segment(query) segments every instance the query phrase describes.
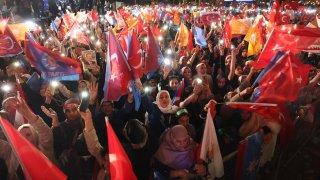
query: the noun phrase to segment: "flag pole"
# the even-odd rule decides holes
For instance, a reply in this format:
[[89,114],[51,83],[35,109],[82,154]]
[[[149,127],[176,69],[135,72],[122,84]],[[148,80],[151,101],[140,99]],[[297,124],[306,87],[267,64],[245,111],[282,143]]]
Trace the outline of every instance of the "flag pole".
[[19,164],[20,164],[25,176],[27,177],[24,177],[28,180],[31,180],[32,178],[31,176],[26,169],[20,158],[20,157],[13,146],[13,145],[10,138],[9,137],[3,125],[3,123],[4,119],[0,116],[0,129],[2,129],[5,136],[6,136],[7,140],[8,141],[10,145],[12,150],[17,158],[19,162]]

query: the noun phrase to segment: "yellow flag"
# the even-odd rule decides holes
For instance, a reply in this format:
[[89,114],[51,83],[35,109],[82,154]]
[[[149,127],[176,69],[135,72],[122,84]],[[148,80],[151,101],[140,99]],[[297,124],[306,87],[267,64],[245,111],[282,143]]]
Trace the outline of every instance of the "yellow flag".
[[176,10],[174,14],[173,25],[175,25],[176,26],[180,24],[181,18],[181,14],[177,9],[177,12]]
[[261,26],[263,16],[262,18],[261,14],[259,17],[258,15],[254,23],[254,24],[248,31],[244,39],[245,41],[249,42],[248,48],[248,52],[247,54],[248,56],[255,55],[259,54],[261,52],[262,44],[262,40],[260,32],[258,27]]
[[26,24],[24,23],[19,23],[17,24],[10,24],[8,25],[11,31],[14,35],[17,40],[20,41],[25,40],[25,34],[28,30],[28,28]]
[[248,31],[251,26],[251,22],[250,21],[252,20],[242,19],[232,19],[230,23],[231,30],[231,34],[243,35],[247,34]]
[[188,28],[183,24],[185,23],[181,23],[180,28],[178,32],[178,40],[177,38],[178,46],[179,48],[185,46],[189,45],[188,44],[189,33]]
[[130,27],[136,23],[138,21],[131,15],[129,15],[126,19],[125,21],[128,27]]

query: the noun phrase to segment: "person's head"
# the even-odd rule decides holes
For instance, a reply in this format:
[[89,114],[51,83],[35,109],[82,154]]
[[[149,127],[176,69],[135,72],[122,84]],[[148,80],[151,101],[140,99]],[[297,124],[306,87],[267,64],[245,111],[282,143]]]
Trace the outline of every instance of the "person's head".
[[180,151],[184,151],[186,148],[190,143],[191,138],[190,137],[188,134],[187,129],[182,125],[175,125],[177,126],[173,126],[168,132],[170,137],[172,141],[171,140],[172,145],[176,150]]
[[179,64],[180,66],[184,66],[187,65],[188,61],[188,58],[185,56],[181,56],[179,60]]
[[243,49],[241,53],[242,58],[243,57],[247,57],[247,49]]
[[65,115],[67,120],[72,121],[74,121],[81,118],[81,116],[78,110],[80,104],[79,100],[74,98],[71,98],[66,101],[65,102],[63,108]]
[[139,149],[143,148],[146,144],[148,139],[148,135],[147,130],[144,124],[138,120],[136,119],[130,119],[126,124],[123,130],[124,135],[129,142],[130,142],[132,147],[135,149]]
[[185,126],[190,123],[189,122],[190,115],[187,110],[188,109],[183,108],[181,109],[176,112],[176,117],[178,118],[178,122],[180,126],[181,125]]
[[235,69],[235,73],[237,76],[241,76],[243,73],[243,69],[241,65],[239,64],[237,64]]
[[114,109],[114,105],[112,101],[104,101],[104,99],[101,103],[100,108],[101,112],[102,112],[108,116],[110,116],[112,113]]
[[230,55],[228,55],[225,60],[225,65],[228,66],[231,64],[231,60],[232,56]]
[[191,67],[186,66],[181,69],[181,74],[183,77],[183,78],[187,79],[191,79],[192,77],[192,72],[190,68]]
[[38,147],[39,143],[39,137],[35,129],[29,124],[25,124],[21,125],[18,129],[18,130],[20,133],[21,134],[30,142],[35,146]]
[[89,85],[90,85],[88,81],[84,80],[80,80],[78,86],[78,90],[79,92],[84,91],[88,91],[89,87]]
[[200,63],[196,66],[196,70],[198,75],[202,75],[206,74],[207,70],[207,68],[205,64],[204,63]]
[[217,84],[219,88],[224,88],[226,84],[226,78],[224,76],[218,75],[217,78]]
[[225,102],[229,102],[233,96],[234,96],[238,93],[234,91],[230,91],[225,95],[224,100]]
[[169,79],[169,85],[172,90],[176,91],[179,85],[179,81],[177,80],[179,80],[178,76],[170,76]]
[[156,97],[156,101],[157,105],[161,107],[161,108],[165,108],[169,106],[167,105],[170,105],[171,101],[169,92],[165,90],[160,90],[162,91],[159,91]]

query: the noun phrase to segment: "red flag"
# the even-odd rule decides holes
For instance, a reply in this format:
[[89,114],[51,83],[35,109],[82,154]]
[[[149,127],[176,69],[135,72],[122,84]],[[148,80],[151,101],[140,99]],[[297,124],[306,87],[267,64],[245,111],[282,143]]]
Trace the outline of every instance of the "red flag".
[[260,101],[258,102],[263,102],[262,99],[273,99],[278,102],[291,101],[295,101],[299,92],[300,88],[306,85],[308,81],[308,77],[311,66],[302,64],[294,55],[293,53],[288,52],[283,55],[284,57],[278,60],[276,64],[261,78],[260,83],[260,90],[261,92],[259,97]]
[[188,42],[187,46],[187,50],[192,51],[194,47],[193,40],[192,42],[193,37],[193,33],[189,31]]
[[272,7],[270,14],[269,21],[271,24],[270,28],[272,29],[272,27],[276,25],[279,14],[280,8],[280,4],[279,0],[275,0]]
[[179,102],[180,103],[184,88],[184,79],[181,80],[183,81],[181,81],[179,86],[176,91],[174,98],[172,100],[172,104],[178,106],[179,106]]
[[56,179],[58,180],[63,179],[67,179],[67,177],[49,160],[33,145],[26,139],[6,120],[0,118],[0,123],[1,127],[7,138],[20,163],[21,163],[22,169],[27,180],[36,179],[42,179],[46,176],[46,179]]
[[256,62],[254,62],[253,66],[258,69],[264,68],[270,61],[275,54],[280,50],[284,51],[289,50],[293,53],[298,53],[302,50],[312,52],[319,52],[320,50],[319,43],[320,45],[320,28],[310,28],[302,26],[296,25],[283,25],[281,26],[277,26],[275,27],[266,43],[264,48]]
[[8,26],[7,25],[3,34],[0,34],[0,57],[11,57],[22,53],[23,52],[22,49],[19,44],[16,40],[14,36],[10,30]]
[[216,23],[220,22],[220,16],[218,12],[206,12],[204,13],[200,12],[200,18],[204,25],[207,26],[211,26],[212,23]]
[[110,171],[111,179],[114,180],[135,180],[137,179],[132,168],[131,162],[130,161],[127,155],[117,137],[114,132],[113,128],[109,122],[108,117],[106,117],[106,123],[108,142],[110,167]]
[[80,25],[76,22],[75,22],[72,27],[67,33],[65,36],[65,38],[68,38],[69,37],[77,40],[77,42],[87,45],[91,44],[90,43],[90,40],[85,33],[81,30]]
[[291,1],[293,2],[285,2],[283,1],[282,3],[284,10],[296,10],[294,11],[298,10],[299,6],[299,2]]
[[160,67],[160,64],[162,64],[164,58],[154,38],[153,34],[150,29],[150,27],[148,27],[148,33],[146,49],[145,66],[144,70],[144,74],[147,74],[156,70]]
[[255,112],[264,116],[268,118],[273,118],[279,114],[279,107],[277,107],[277,104],[265,103],[257,103],[239,102],[229,102],[225,104],[233,108],[241,109],[246,110],[251,112]]
[[64,20],[62,18],[61,21],[60,25],[58,29],[59,34],[58,35],[59,40],[60,39],[64,39],[64,38],[68,31],[68,29],[66,25]]
[[231,19],[227,19],[224,24],[223,34],[224,46],[225,47],[229,47],[229,46],[231,42],[232,36],[231,27],[230,25]]
[[107,65],[105,81],[104,89],[105,95],[105,99],[108,100],[118,100],[122,94],[127,94],[127,86],[129,82],[133,78],[131,74],[131,70],[122,49],[119,43],[115,37],[111,29],[110,29],[108,33],[108,42],[107,61]]
[[89,10],[87,17],[90,21],[97,22],[99,19],[98,12],[95,10],[91,10],[90,12]]
[[128,40],[128,35],[129,33],[126,29],[126,31],[120,34],[119,32],[119,36],[118,41],[121,46],[123,51],[127,58],[128,58],[128,52],[129,48],[128,45],[129,47]]
[[131,37],[130,47],[129,49],[128,60],[129,64],[132,69],[133,75],[135,79],[140,78],[141,78],[143,74],[142,70],[143,60],[142,61],[141,47],[139,42],[138,37],[135,31],[133,29],[130,33]]

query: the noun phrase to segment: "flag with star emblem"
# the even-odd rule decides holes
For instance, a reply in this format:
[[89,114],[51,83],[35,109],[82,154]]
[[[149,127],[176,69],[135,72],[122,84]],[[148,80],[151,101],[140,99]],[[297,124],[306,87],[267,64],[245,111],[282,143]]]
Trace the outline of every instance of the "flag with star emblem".
[[257,175],[259,168],[259,164],[262,153],[263,137],[263,133],[261,132],[256,132],[256,133],[248,137],[243,141],[239,143],[238,148],[238,152],[236,161],[235,180],[255,180],[257,179]]
[[203,30],[200,28],[196,26],[194,26],[194,34],[195,44],[196,44],[202,47],[203,48],[207,47],[207,43],[205,39]]
[[132,168],[132,165],[126,153],[118,139],[110,123],[109,122],[108,117],[106,117],[106,124],[108,143],[108,151],[110,166],[110,175],[112,180],[135,180],[137,179]]
[[296,58],[294,54],[289,51],[284,53],[282,57],[278,60],[260,80],[260,85],[259,87],[261,92],[258,101],[262,103],[261,99],[273,99],[277,102],[292,101],[296,101],[300,88],[306,85],[308,81],[309,71],[312,66],[303,64]]
[[205,12],[201,11],[200,14],[200,18],[204,25],[207,26],[211,26],[212,23],[219,23],[220,21],[220,14],[216,12]]
[[119,99],[121,95],[127,94],[127,88],[129,81],[133,78],[131,74],[131,69],[126,59],[126,57],[119,43],[116,38],[111,29],[109,29],[108,34],[108,49],[107,54],[106,71],[105,82],[104,86],[105,100],[117,100]]
[[241,109],[246,110],[251,112],[255,112],[268,118],[272,118],[279,114],[279,109],[277,106],[277,104],[267,103],[259,103],[241,102],[227,102],[226,105],[236,109]]
[[270,61],[275,54],[280,50],[285,51],[289,50],[293,53],[298,53],[302,51],[306,51],[310,52],[319,53],[320,51],[320,28],[311,28],[298,25],[289,24],[289,25],[276,26],[273,30],[263,49],[258,58],[258,60],[253,63],[253,66],[258,69],[264,68]]
[[6,27],[3,34],[0,34],[0,47],[1,45],[0,52],[0,57],[10,57],[15,56],[22,53],[23,52],[22,49],[19,44],[10,30],[8,26],[6,26]]

